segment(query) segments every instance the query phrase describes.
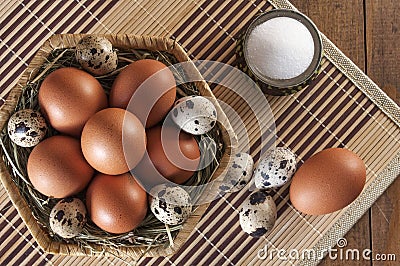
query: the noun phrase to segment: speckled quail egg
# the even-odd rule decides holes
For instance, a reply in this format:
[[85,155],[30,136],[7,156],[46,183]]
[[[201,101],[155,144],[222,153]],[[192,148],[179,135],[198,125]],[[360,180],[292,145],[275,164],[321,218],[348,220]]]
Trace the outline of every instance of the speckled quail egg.
[[113,71],[117,68],[118,60],[117,53],[113,48],[111,43],[108,39],[104,37],[94,36],[88,35],[80,40],[76,46],[76,58],[83,68],[89,72],[95,75],[103,75],[109,73]]
[[26,147],[32,147],[36,145],[44,138],[47,131],[47,126],[45,120],[42,115],[38,112],[31,109],[23,109],[13,114],[10,118],[8,122],[8,133],[10,138],[13,142],[19,146]]
[[215,126],[217,119],[217,112],[215,107],[211,101],[204,97],[200,96],[187,96],[177,100],[173,109],[172,110],[172,120],[183,130],[188,133],[195,135],[200,135],[204,134],[208,132]]
[[220,185],[220,190],[224,192],[235,192],[239,191],[245,187],[250,181],[252,176],[254,163],[253,159],[250,154],[245,153],[241,152],[236,154],[235,154],[228,166],[228,170],[226,175],[224,178],[222,185]]
[[189,217],[192,210],[191,198],[187,192],[182,188],[178,186],[171,184],[161,184],[152,188],[150,192],[150,209],[157,219],[166,224],[171,225],[176,225],[182,223]]
[[66,198],[61,200],[55,205],[51,211],[49,220],[51,229],[58,235],[64,238],[71,238],[76,236],[81,233],[86,222],[87,212],[84,203],[80,199],[74,198]]
[[277,217],[277,212],[276,205],[272,197],[268,195],[266,191],[256,191],[249,195],[249,197],[245,199],[241,206],[239,214],[239,219],[242,230],[247,233],[253,237],[260,237],[267,233],[274,227]]
[[277,188],[282,186],[291,180],[292,177],[296,170],[296,158],[294,154],[290,149],[283,147],[277,147],[276,149],[270,150],[266,153],[260,161],[254,172],[254,178],[255,186],[259,189]]

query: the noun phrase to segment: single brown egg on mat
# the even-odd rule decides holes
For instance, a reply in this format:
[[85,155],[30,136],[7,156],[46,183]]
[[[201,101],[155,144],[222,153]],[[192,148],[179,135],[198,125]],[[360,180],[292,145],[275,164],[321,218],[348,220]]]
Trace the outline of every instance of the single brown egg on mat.
[[345,207],[355,200],[362,191],[366,181],[366,168],[364,163],[358,155],[348,149],[338,148],[329,148],[319,152],[307,159],[301,167],[296,172],[292,180],[290,188],[290,199],[294,207],[305,214],[318,215],[330,213],[341,209]]

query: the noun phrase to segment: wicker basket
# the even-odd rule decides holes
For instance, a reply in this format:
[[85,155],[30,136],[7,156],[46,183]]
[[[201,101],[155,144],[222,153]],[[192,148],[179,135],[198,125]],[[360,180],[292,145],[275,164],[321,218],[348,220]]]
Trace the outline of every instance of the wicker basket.
[[[34,238],[42,249],[47,253],[82,256],[89,256],[110,255],[122,257],[128,256],[135,259],[145,256],[155,257],[172,255],[180,248],[196,225],[207,208],[208,204],[199,205],[182,227],[174,240],[174,245],[166,247],[162,246],[154,247],[149,250],[145,247],[122,247],[116,249],[94,244],[91,249],[80,246],[74,243],[55,241],[45,229],[36,220],[28,204],[22,196],[12,177],[4,161],[0,161],[0,177],[3,185],[16,208]],[[5,103],[0,107],[0,125],[2,129],[6,126],[10,115],[15,112],[16,106],[22,94],[24,87],[31,78],[36,76],[39,67],[41,67],[52,50],[59,48],[66,48],[75,47],[76,43],[85,35],[69,34],[63,35],[54,35],[45,42],[36,54],[16,86],[11,91]],[[170,39],[156,37],[125,35],[102,35],[109,39],[115,48],[122,49],[144,49],[154,51],[165,51],[170,53],[180,62],[187,61],[191,62],[189,58],[182,48],[174,41]],[[219,163],[219,167],[214,173],[213,177],[218,176],[224,171],[228,163],[230,156],[234,151],[236,144],[236,138],[230,125],[226,117],[205,81],[200,81],[194,83],[201,95],[209,97],[213,102],[217,109],[217,113],[219,120],[219,125],[223,124],[224,126],[220,127],[222,134],[222,139],[225,145],[225,151]],[[198,72],[194,65],[191,75]]]

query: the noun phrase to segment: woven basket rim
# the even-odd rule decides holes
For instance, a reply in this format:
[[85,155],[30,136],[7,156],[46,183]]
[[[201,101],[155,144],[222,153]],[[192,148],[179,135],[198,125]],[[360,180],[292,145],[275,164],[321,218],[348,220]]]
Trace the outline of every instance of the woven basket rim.
[[[0,160],[0,179],[6,191],[28,229],[39,246],[47,253],[80,256],[117,256],[122,257],[127,256],[134,259],[141,258],[143,253],[148,257],[169,256],[173,255],[185,242],[209,205],[209,203],[200,205],[183,225],[178,234],[174,240],[174,246],[165,248],[161,247],[155,247],[146,252],[146,247],[126,247],[117,249],[112,249],[95,244],[93,247],[97,252],[93,253],[89,248],[80,247],[76,244],[53,241],[46,231],[38,224],[31,211],[28,205],[20,194],[19,190],[12,179],[3,160]],[[5,102],[0,108],[0,128],[3,129],[12,113],[13,113],[22,93],[22,89],[27,83],[30,77],[34,76],[37,72],[38,67],[42,65],[47,57],[53,49],[74,47],[79,40],[89,34],[55,34],[48,38],[40,48],[23,74],[18,82],[10,92]],[[184,50],[176,41],[164,37],[144,36],[124,34],[95,34],[98,36],[103,36],[109,39],[114,47],[120,48],[141,49],[164,51],[169,52],[175,56],[179,62],[185,61],[192,62]],[[205,81],[200,81],[195,83],[201,94],[208,97],[214,104],[217,110],[218,120],[223,122],[222,137],[226,147],[218,168],[214,174],[214,177],[222,173],[226,168],[230,158],[235,152],[237,145],[237,141],[236,136],[225,114],[222,110],[218,102]],[[198,72],[193,63],[194,70]]]

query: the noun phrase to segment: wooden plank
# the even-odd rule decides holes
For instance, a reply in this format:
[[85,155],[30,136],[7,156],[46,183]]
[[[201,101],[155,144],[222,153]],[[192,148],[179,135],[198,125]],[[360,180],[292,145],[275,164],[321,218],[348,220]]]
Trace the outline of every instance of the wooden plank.
[[363,70],[365,69],[364,30],[364,13],[363,11],[364,7],[363,0],[351,0],[347,1],[337,0],[321,0],[317,1],[309,0],[291,0],[291,3],[301,11],[312,19],[320,31],[326,35],[335,45],[359,67]]
[[[365,53],[364,30],[364,4],[362,0],[352,0],[348,1],[336,0],[331,1],[327,0],[316,1],[310,0],[292,0],[291,2],[302,12],[309,16],[323,33],[334,43],[359,67],[364,71],[366,66]],[[358,249],[361,251],[367,248],[371,248],[370,243],[370,212],[367,212],[351,230],[345,236],[348,244],[345,249]],[[364,261],[351,261],[333,260],[326,257],[319,265],[345,265],[366,265]]]
[[[400,27],[400,21],[396,13],[400,5],[397,0],[366,0],[366,17],[367,25],[366,29],[367,73],[378,85],[382,87],[391,98],[400,103],[400,68],[398,64],[398,59],[400,56],[400,48],[398,44],[400,41],[400,36],[398,31]],[[400,248],[400,234],[399,236],[400,225],[398,221],[400,217],[399,205],[400,181],[398,178],[389,188],[374,204],[371,209],[372,249],[375,255],[382,254],[396,254],[399,256]],[[373,265],[396,265],[395,261],[390,263],[386,262],[375,261]],[[398,256],[397,261],[400,260]]]
[[[399,1],[395,0],[366,0],[366,6],[367,28],[366,34],[367,43],[367,74],[382,87],[393,86],[400,89],[399,67],[398,62],[400,51],[400,46],[398,45],[400,41],[400,19],[397,12],[398,12],[400,5]],[[400,100],[399,91],[398,89],[396,95],[397,100]]]

